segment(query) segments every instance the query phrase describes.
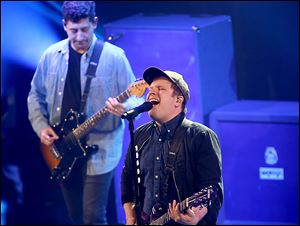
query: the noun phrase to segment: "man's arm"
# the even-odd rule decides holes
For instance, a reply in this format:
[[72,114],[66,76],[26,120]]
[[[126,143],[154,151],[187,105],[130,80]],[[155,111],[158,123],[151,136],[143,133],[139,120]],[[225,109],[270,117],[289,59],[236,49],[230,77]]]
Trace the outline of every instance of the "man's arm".
[[[131,66],[124,51],[121,51],[121,52],[118,59],[118,66],[119,64],[118,70],[118,74],[117,74],[120,92],[125,90],[128,88],[129,84],[133,84],[136,80],[137,79],[134,74],[132,70]],[[145,101],[144,97],[137,98],[136,96],[130,96],[124,104],[125,111],[126,111],[137,106],[141,104]]]
[[46,95],[46,91],[44,83],[45,82],[44,78],[44,74],[47,72],[46,68],[44,64],[45,60],[45,55],[43,55],[38,65],[32,80],[31,83],[31,88],[27,98],[28,114],[29,119],[34,130],[39,137],[41,137],[41,132],[45,129],[50,127],[47,117],[48,115],[47,110]]
[[200,225],[207,224],[216,224],[217,219],[219,211],[222,205],[223,199],[223,192],[222,171],[221,152],[220,148],[219,141],[216,135],[212,130],[208,129],[197,134],[197,138],[195,138],[196,141],[194,157],[196,160],[196,187],[200,189],[206,186],[212,185],[214,190],[214,198],[212,204],[208,208],[208,212],[205,216],[199,223]]
[[121,188],[122,202],[124,209],[126,217],[126,224],[135,224],[137,221],[136,215],[134,207],[134,201],[133,203],[134,198],[133,181],[132,169],[131,162],[131,156],[130,147],[127,151],[125,158],[124,165],[121,176]]

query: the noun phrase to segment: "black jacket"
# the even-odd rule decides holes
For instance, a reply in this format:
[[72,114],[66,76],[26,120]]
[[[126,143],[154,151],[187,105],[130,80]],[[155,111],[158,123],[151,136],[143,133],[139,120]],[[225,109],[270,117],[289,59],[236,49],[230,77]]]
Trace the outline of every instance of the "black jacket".
[[[177,144],[181,143],[176,159],[174,177],[170,176],[172,180],[177,186],[179,191],[180,199],[183,200],[188,197],[199,191],[206,186],[213,185],[214,197],[212,204],[208,208],[208,213],[198,224],[216,224],[218,213],[223,201],[223,190],[221,156],[218,138],[212,130],[202,124],[194,122],[184,118],[176,133],[178,133],[183,129],[186,131],[185,136],[175,140]],[[132,171],[131,153],[129,149],[126,155],[125,164],[122,173],[121,183],[122,197],[122,203],[133,202],[134,200],[133,184],[134,178]],[[145,144],[149,139],[152,130],[154,129],[153,122],[149,122],[139,127],[135,132],[135,145],[137,145],[139,153],[141,153]],[[141,201],[143,201],[143,192],[145,188],[141,188]],[[176,138],[176,134],[173,137]]]

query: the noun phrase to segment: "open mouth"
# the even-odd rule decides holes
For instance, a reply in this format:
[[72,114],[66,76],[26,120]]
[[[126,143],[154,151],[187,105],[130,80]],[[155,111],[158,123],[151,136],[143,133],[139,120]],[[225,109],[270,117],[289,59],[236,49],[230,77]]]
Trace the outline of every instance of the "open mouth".
[[155,100],[150,100],[150,102],[154,105],[158,105],[159,103],[159,101]]
[[153,97],[149,98],[148,101],[152,103],[154,105],[158,105],[159,104],[159,100]]

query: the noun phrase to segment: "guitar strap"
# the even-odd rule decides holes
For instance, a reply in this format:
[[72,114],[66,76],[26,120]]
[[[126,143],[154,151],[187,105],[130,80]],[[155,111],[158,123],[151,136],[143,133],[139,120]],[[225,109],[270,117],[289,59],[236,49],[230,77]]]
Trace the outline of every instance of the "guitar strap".
[[94,78],[99,61],[100,55],[101,55],[104,43],[102,41],[98,40],[97,40],[94,47],[93,52],[90,59],[86,74],[85,74],[87,77],[83,95],[82,94],[80,109],[80,114],[83,114],[85,106],[86,101],[88,96],[89,91],[92,78]]
[[[167,159],[165,166],[166,172],[165,180],[163,186],[163,196],[164,200],[167,200],[169,181],[170,175],[175,169],[175,163],[178,151],[179,151],[181,145],[183,145],[183,139],[186,135],[189,127],[189,121],[184,119],[183,120],[180,127],[178,127],[175,135],[172,140],[172,142],[169,147],[169,151]],[[180,194],[176,194],[178,195],[179,202],[181,202]]]

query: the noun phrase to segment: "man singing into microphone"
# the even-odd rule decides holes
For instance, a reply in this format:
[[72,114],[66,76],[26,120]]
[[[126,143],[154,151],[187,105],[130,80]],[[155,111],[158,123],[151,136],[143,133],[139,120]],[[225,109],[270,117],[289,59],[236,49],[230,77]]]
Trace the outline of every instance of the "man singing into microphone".
[[[153,120],[139,127],[135,132],[135,140],[140,158],[140,175],[141,181],[139,185],[141,214],[137,214],[135,207],[134,184],[135,167],[132,163],[130,151],[127,152],[121,180],[122,196],[122,201],[126,216],[126,224],[131,225],[140,222],[144,224],[159,224],[157,217],[168,216],[163,223],[196,225],[196,224],[216,224],[218,213],[223,201],[223,186],[221,168],[221,155],[218,138],[212,130],[202,124],[188,120],[185,116],[187,103],[190,97],[189,89],[181,74],[171,71],[163,71],[155,67],[150,67],[144,71],[143,78],[149,85],[149,91],[145,100],[152,103],[153,107],[148,113]],[[178,204],[199,191],[201,196],[196,198],[194,204],[187,203],[189,208],[183,208]],[[153,207],[161,212],[155,216],[152,211]]]

